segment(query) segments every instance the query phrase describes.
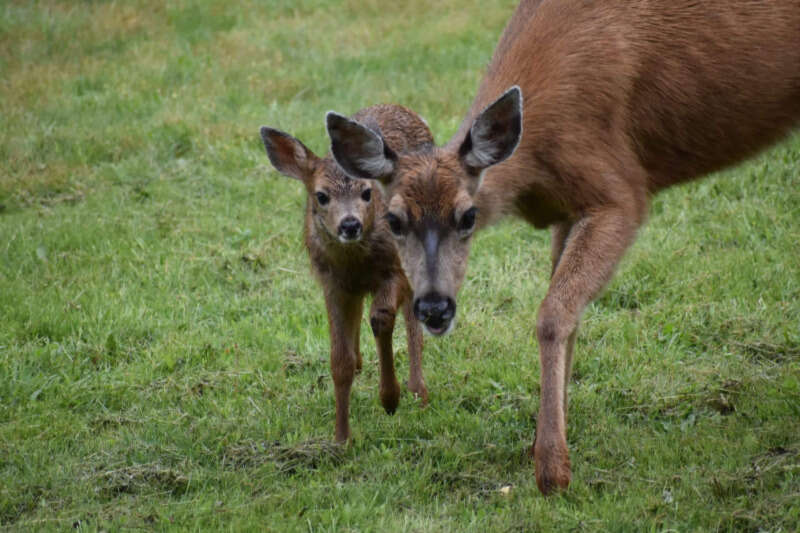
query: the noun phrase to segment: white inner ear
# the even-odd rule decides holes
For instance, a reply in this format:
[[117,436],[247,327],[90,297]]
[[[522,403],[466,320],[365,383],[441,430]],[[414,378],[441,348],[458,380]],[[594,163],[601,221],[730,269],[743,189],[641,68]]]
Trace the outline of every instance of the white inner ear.
[[370,130],[369,140],[364,144],[363,149],[364,155],[356,159],[357,166],[370,176],[377,178],[391,174],[393,167],[393,163],[384,156],[384,143],[380,137]]
[[301,167],[306,164],[306,153],[303,147],[298,142],[293,143],[294,158],[295,164]]
[[472,146],[470,151],[465,157],[465,163],[469,166],[475,168],[485,168],[495,163],[497,159],[497,148],[496,144],[489,134],[491,128],[487,121],[477,120],[473,125],[470,131]]

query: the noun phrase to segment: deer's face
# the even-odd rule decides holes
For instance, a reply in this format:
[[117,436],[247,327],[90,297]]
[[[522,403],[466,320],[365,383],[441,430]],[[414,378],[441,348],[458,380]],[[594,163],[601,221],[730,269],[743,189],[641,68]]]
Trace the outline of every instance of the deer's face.
[[480,184],[482,172],[491,165],[501,162],[512,154],[521,136],[521,95],[518,88],[512,88],[478,116],[463,143],[458,149],[432,148],[421,152],[395,153],[383,142],[380,134],[354,121],[333,113],[328,114],[327,123],[334,157],[345,172],[354,177],[377,180],[384,190],[388,208],[385,216],[395,240],[403,267],[414,291],[414,313],[430,334],[442,335],[452,330],[456,312],[456,298],[465,276],[470,244],[478,215],[474,200]]
[[470,244],[476,221],[477,210],[468,189],[462,184],[458,162],[437,148],[425,153],[398,157],[398,169],[402,169],[403,180],[391,189],[385,218],[393,235],[404,270],[414,291],[413,310],[430,334],[444,335],[453,328],[456,309],[456,297],[465,275]]
[[315,231],[323,238],[344,244],[357,243],[373,228],[375,220],[374,196],[371,183],[363,180],[354,179],[346,175],[332,159],[320,159],[315,155],[298,140],[283,132],[264,127],[261,133],[268,155],[275,168],[285,175],[302,181],[306,187]]

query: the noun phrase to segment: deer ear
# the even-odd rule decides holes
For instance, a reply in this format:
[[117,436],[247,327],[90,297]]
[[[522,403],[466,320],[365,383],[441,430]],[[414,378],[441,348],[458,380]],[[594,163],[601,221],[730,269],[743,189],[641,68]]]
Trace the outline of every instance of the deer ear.
[[356,178],[377,180],[386,187],[392,181],[397,155],[386,144],[380,134],[365,126],[353,120],[333,112],[328,112],[326,116],[326,124],[331,143],[331,151],[335,160],[344,171],[349,175]]
[[458,153],[463,165],[472,173],[479,174],[483,169],[501,162],[511,156],[519,143],[522,133],[522,95],[519,86],[513,86],[477,116],[460,148]]
[[305,181],[312,175],[317,156],[301,142],[287,133],[267,127],[261,127],[260,132],[268,156],[275,169],[286,176],[300,180]]

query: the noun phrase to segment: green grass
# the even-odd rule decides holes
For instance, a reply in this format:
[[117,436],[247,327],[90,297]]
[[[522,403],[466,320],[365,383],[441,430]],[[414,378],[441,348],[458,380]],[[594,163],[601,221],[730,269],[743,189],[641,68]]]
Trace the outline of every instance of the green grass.
[[[477,236],[460,303],[460,322],[452,337],[427,340],[424,366],[432,404],[422,411],[406,393],[396,416],[386,417],[378,401],[375,347],[366,327],[362,336],[366,367],[354,386],[352,419],[355,441],[347,450],[331,446],[334,404],[327,362],[327,329],[320,290],[311,280],[301,240],[302,187],[271,170],[256,132],[262,123],[291,131],[321,155],[327,148],[322,119],[329,108],[348,113],[378,102],[405,103],[426,117],[440,142],[452,134],[466,109],[514,2],[247,1],[27,2],[0,2],[0,508],[0,528],[10,530],[120,529],[298,531],[796,531],[800,526],[800,141],[797,135],[746,165],[655,198],[650,220],[607,291],[586,312],[577,344],[568,433],[575,475],[569,492],[548,499],[538,494],[525,452],[536,426],[539,367],[534,329],[536,309],[547,287],[549,235],[511,219]],[[406,349],[398,327],[398,372],[407,373]]]

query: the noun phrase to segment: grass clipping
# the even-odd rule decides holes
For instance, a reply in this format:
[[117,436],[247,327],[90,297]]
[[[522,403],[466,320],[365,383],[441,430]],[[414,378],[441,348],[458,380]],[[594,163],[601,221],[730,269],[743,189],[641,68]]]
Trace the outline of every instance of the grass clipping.
[[223,463],[226,467],[235,469],[254,468],[269,463],[274,463],[281,474],[291,475],[301,469],[315,470],[322,464],[338,464],[342,462],[344,455],[344,446],[326,439],[313,439],[287,446],[278,442],[246,441],[226,448],[223,458]]

